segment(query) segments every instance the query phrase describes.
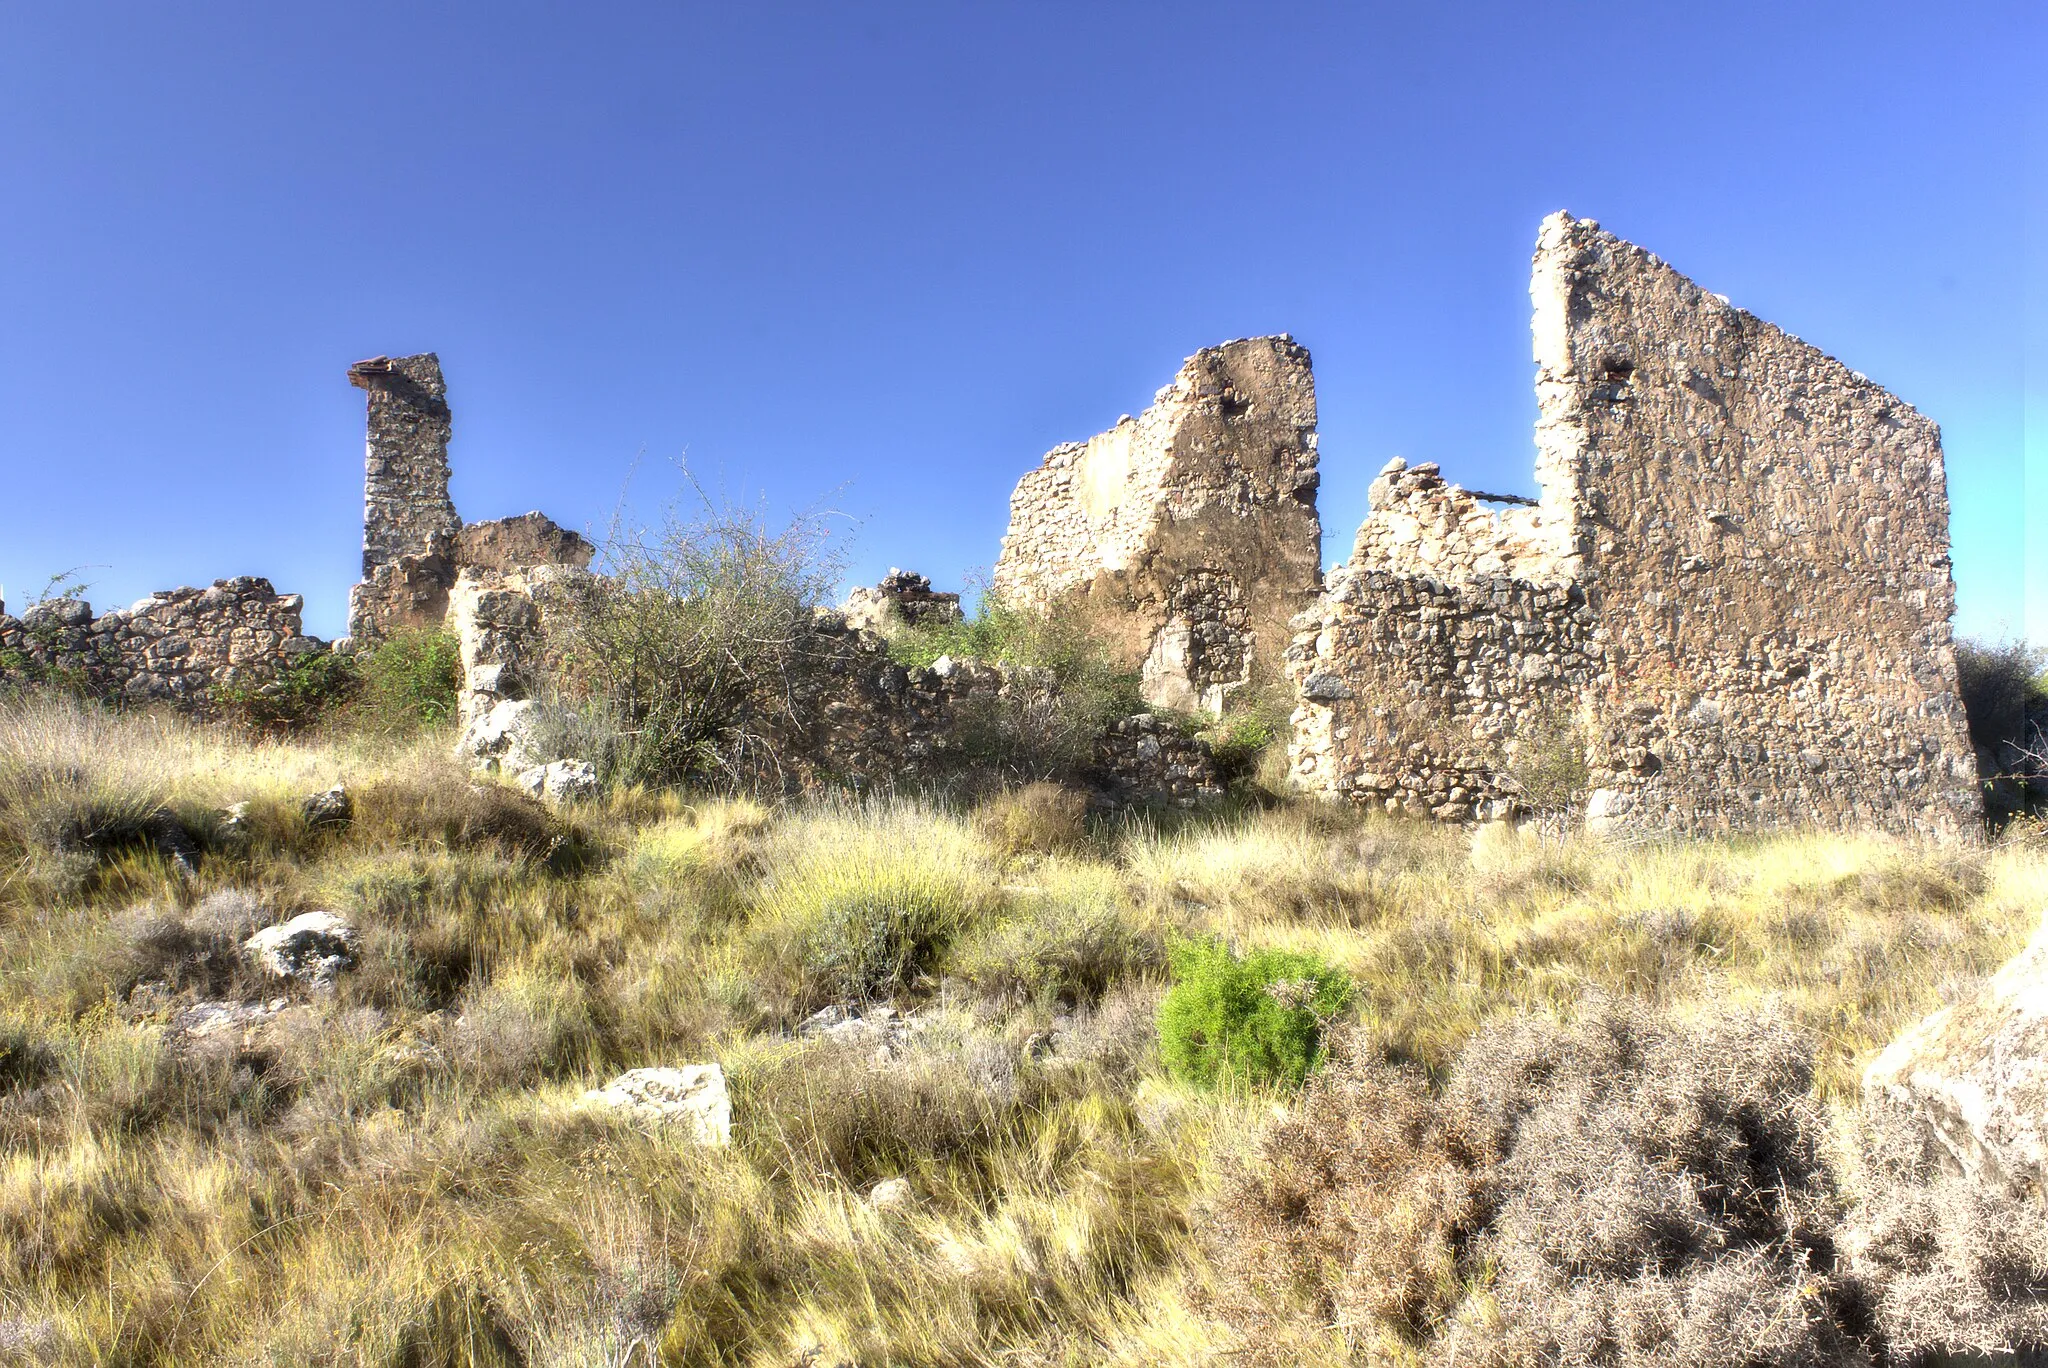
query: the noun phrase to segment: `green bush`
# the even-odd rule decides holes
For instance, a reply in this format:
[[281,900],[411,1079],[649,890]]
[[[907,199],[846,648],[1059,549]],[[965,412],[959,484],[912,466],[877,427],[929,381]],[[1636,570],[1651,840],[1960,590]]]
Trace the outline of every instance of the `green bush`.
[[414,627],[401,629],[354,658],[359,684],[352,707],[353,719],[362,729],[384,734],[403,735],[444,724],[454,716],[461,679],[460,647],[456,637],[442,629]]
[[748,789],[780,789],[796,757],[791,742],[807,725],[794,700],[822,651],[814,625],[814,606],[832,595],[840,563],[823,514],[800,514],[778,530],[756,511],[718,503],[699,489],[697,511],[671,505],[656,529],[616,525],[603,551],[611,573],[564,584],[546,614],[551,703],[603,724],[617,751],[606,760],[607,776],[619,783],[667,786],[693,783]]
[[973,772],[1006,780],[1069,777],[1085,767],[1102,732],[1115,720],[1145,710],[1137,672],[1119,667],[1084,612],[1060,604],[1044,610],[1011,606],[986,589],[976,616],[949,623],[923,625],[893,637],[891,655],[904,666],[927,667],[942,656],[1000,665],[1013,671],[1012,685],[999,695],[975,697],[959,710],[959,758]]
[[208,696],[212,708],[223,720],[250,732],[275,735],[302,732],[329,720],[357,696],[362,682],[356,659],[324,650],[289,662],[268,679],[212,686]]
[[1160,1047],[1169,1070],[1183,1081],[1210,1087],[1230,1079],[1257,1084],[1300,1085],[1320,1060],[1326,1030],[1351,1000],[1351,983],[1343,973],[1309,955],[1268,949],[1241,958],[1217,941],[1181,941],[1169,951],[1174,984],[1159,1008]]

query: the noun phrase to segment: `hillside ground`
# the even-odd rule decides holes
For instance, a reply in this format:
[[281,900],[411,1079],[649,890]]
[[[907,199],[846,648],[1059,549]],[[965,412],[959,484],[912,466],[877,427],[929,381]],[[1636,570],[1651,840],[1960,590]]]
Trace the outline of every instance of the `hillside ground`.
[[[1675,1015],[1730,1002],[1783,1014],[1815,1044],[1819,1097],[1845,1107],[1876,1048],[2020,949],[2048,902],[2048,851],[2019,839],[1971,850],[1848,834],[1614,846],[1406,824],[1322,807],[1285,805],[1084,822],[1055,798],[976,810],[903,794],[788,805],[629,791],[555,812],[453,767],[445,738],[252,744],[183,723],[49,703],[5,706],[0,731],[0,1357],[106,1364],[1148,1364],[1206,1361],[1234,1346],[1205,1307],[1217,1272],[1197,1232],[1222,1176],[1292,1098],[1286,1091],[1177,1083],[1161,1064],[1155,1021],[1173,944],[1189,936],[1310,952],[1353,978],[1348,1022],[1385,1057],[1439,1072],[1483,1023],[1515,1012],[1571,1013],[1592,994],[1638,1000]],[[733,1087],[733,1144],[720,1149],[579,1106],[580,1094],[628,1067],[718,1061]],[[361,933],[358,961],[329,987],[279,986],[238,953],[249,931],[315,908],[340,914]],[[348,823],[310,826],[301,799],[341,782],[354,802]],[[801,1026],[835,1005],[865,1013],[869,1026],[834,1037]],[[181,859],[161,826],[166,809],[197,846]],[[872,1190],[899,1177],[909,1199],[878,1206]]]

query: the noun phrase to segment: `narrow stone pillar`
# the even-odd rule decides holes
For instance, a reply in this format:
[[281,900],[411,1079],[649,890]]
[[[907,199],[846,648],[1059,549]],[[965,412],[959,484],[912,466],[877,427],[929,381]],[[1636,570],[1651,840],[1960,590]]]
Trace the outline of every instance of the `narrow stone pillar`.
[[436,534],[454,539],[463,527],[449,494],[448,446],[451,422],[444,381],[435,353],[403,357],[378,357],[356,363],[347,373],[351,383],[367,392],[363,577],[369,581],[380,566],[395,564],[400,557],[428,554]]

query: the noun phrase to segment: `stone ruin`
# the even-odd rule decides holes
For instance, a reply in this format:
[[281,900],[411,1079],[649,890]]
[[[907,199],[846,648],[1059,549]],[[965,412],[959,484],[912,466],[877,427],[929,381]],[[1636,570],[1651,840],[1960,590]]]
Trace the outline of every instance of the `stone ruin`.
[[207,590],[188,587],[159,592],[125,609],[110,610],[95,617],[90,604],[75,598],[59,598],[32,605],[18,618],[8,616],[0,603],[0,681],[12,675],[69,684],[95,697],[132,703],[169,703],[194,712],[210,712],[217,689],[263,686],[290,664],[325,650],[326,644],[301,632],[302,597],[277,594],[268,579],[244,577],[217,581]]
[[874,587],[856,587],[839,610],[849,626],[890,636],[911,629],[960,621],[962,616],[959,593],[934,591],[929,577],[894,568]]
[[[1813,823],[1962,837],[1978,832],[1983,807],[1955,675],[1944,462],[1937,427],[1867,378],[1690,282],[1648,252],[1561,213],[1542,224],[1532,282],[1539,410],[1535,499],[1467,492],[1430,463],[1386,465],[1348,562],[1320,576],[1316,404],[1308,352],[1285,336],[1239,340],[1197,352],[1141,416],[1053,451],[1017,485],[993,589],[1015,607],[1070,610],[1134,671],[1155,707],[1219,712],[1281,692],[1292,701],[1291,767],[1304,792],[1458,823],[1570,807],[1595,831],[1719,832]],[[360,361],[348,375],[367,395],[363,580],[351,591],[351,643],[374,644],[405,625],[449,626],[462,642],[464,745],[481,764],[512,760],[538,685],[546,585],[589,572],[591,544],[538,514],[464,525],[449,495],[450,406],[436,356]],[[950,660],[911,670],[889,659],[887,636],[960,611],[924,577],[895,572],[817,620],[817,678],[800,701],[806,779],[871,787],[941,774],[972,711],[1043,687],[1033,674]],[[326,645],[300,632],[300,599],[251,577],[169,592],[96,618],[86,603],[60,599],[0,620],[0,676],[65,677],[101,696],[205,710],[219,687],[260,684]],[[1207,752],[1168,720],[1134,717],[1102,737],[1094,768],[1103,792],[1190,802],[1219,789]]]
[[1543,223],[1532,284],[1539,401],[1537,499],[1466,492],[1431,465],[1392,461],[1379,475],[1349,562],[1317,576],[1316,415],[1307,353],[1282,336],[1200,351],[1141,418],[1053,452],[1017,486],[995,587],[1010,602],[1085,610],[1144,677],[1146,698],[1166,707],[1220,711],[1277,664],[1294,702],[1291,762],[1304,791],[1461,823],[1574,804],[1594,830],[1726,831],[1811,823],[1954,835],[1976,830],[1981,807],[1953,659],[1945,481],[1937,426],[1861,375],[1698,286],[1595,224],[1558,213]]
[[[350,381],[368,391],[365,472],[364,580],[351,592],[351,648],[375,644],[403,626],[442,627],[457,637],[461,667],[459,753],[478,767],[524,775],[548,759],[536,747],[547,672],[545,620],[577,577],[588,576],[593,547],[538,513],[481,523],[461,524],[448,493],[450,416],[438,359],[425,355],[364,361],[349,370]],[[962,733],[986,709],[1044,706],[1049,683],[1035,673],[943,658],[928,668],[903,667],[890,657],[887,638],[911,627],[960,618],[959,594],[935,591],[927,577],[894,570],[878,586],[855,590],[844,609],[819,611],[805,653],[812,661],[791,703],[797,734],[782,737],[791,763],[784,780],[793,787],[840,786],[865,790],[944,779],[963,768]],[[1160,719],[1138,716],[1115,723],[1097,741],[1082,778],[1104,803],[1159,802],[1187,805],[1223,791],[1208,749]]]
[[1352,556],[1299,621],[1287,662],[1299,696],[1292,757],[1307,791],[1460,822],[1538,805],[1544,787],[1578,791],[1593,830],[1737,831],[1813,822],[1954,836],[1976,831],[1981,809],[1952,650],[1948,510],[1938,427],[1862,375],[1690,282],[1650,253],[1561,213],[1542,224],[1533,277],[1539,499],[1500,508],[1443,480],[1435,466],[1392,463],[1379,477]]
[[1062,607],[1081,615],[1126,667],[1140,670],[1145,700],[1168,709],[1221,711],[1244,689],[1282,684],[1290,621],[1320,587],[1316,403],[1309,353],[1286,335],[1234,341],[1196,352],[1139,418],[1124,417],[1105,434],[1055,448],[1019,483],[1011,499],[1011,520],[993,576],[993,589],[1007,604],[1022,608]]
[[465,571],[484,576],[521,572],[544,564],[587,568],[595,552],[589,541],[537,513],[464,525],[450,496],[448,450],[453,424],[437,355],[430,353],[398,358],[380,356],[356,363],[348,372],[350,383],[366,391],[365,500],[362,575],[350,596],[350,639],[368,645],[403,627],[438,627],[447,617],[451,593]]

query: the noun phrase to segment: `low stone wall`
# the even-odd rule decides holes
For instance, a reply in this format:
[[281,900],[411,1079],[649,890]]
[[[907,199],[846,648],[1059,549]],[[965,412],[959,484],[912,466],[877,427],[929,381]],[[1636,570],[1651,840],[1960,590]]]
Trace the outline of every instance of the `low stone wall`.
[[1327,795],[1453,822],[1503,815],[1512,808],[1543,806],[1534,777],[1564,758],[1549,752],[1579,746],[1577,692],[1598,670],[1592,617],[1582,590],[1567,584],[1544,585],[1501,577],[1452,582],[1382,570],[1342,570],[1333,575],[1329,590],[1316,608],[1298,618],[1288,661],[1299,688],[1292,756],[1303,785]]
[[75,683],[96,697],[127,702],[169,702],[193,711],[206,711],[214,687],[264,684],[290,663],[326,649],[324,643],[301,632],[301,596],[277,594],[267,579],[244,577],[216,581],[209,589],[181,588],[160,592],[126,609],[112,610],[95,617],[89,604],[73,599],[33,605],[19,619],[0,613],[0,673]]
[[[943,658],[928,668],[903,666],[891,657],[888,638],[831,611],[820,611],[802,654],[807,664],[795,676],[788,717],[763,725],[774,732],[786,769],[780,779],[787,792],[838,787],[866,792],[943,782],[983,765],[970,746],[973,730],[1004,710],[1027,719],[1031,710],[1059,706],[1048,674]],[[517,770],[549,758],[532,750],[529,742],[545,669],[545,616],[565,580],[586,573],[561,566],[508,574],[465,571],[451,596],[449,625],[459,639],[464,676],[461,752],[475,765]],[[1102,804],[1164,803],[1186,806],[1223,791],[1208,747],[1155,718],[1142,715],[1117,723],[1098,739],[1087,762],[1071,778],[1088,786]]]

